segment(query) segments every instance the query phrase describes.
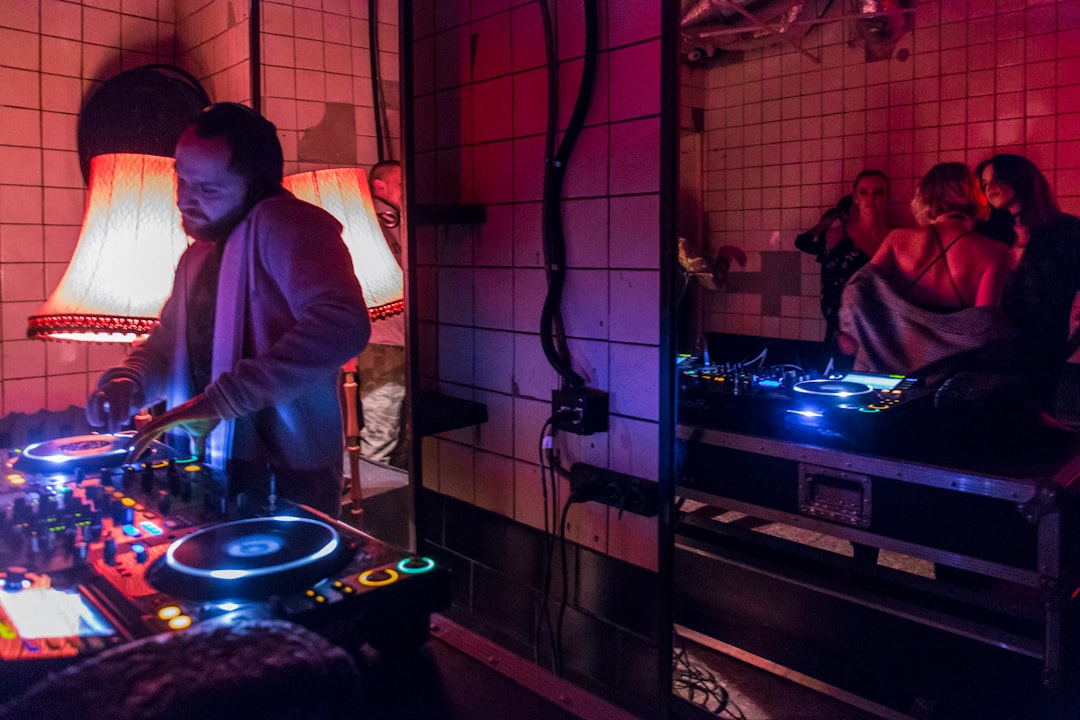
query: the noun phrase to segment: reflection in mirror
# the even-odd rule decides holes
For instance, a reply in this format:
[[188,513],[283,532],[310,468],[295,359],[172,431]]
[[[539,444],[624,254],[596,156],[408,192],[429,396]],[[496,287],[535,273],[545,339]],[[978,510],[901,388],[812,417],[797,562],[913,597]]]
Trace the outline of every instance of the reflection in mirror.
[[[855,190],[858,174],[869,169],[883,173],[888,202],[884,216],[858,208],[875,222],[864,228],[851,223],[836,229],[853,240],[862,229],[903,228],[917,224],[909,205],[919,180],[937,163],[956,161],[972,167],[1001,152],[1029,158],[1047,178],[1064,212],[1080,211],[1080,147],[1071,128],[1080,109],[1073,47],[1078,17],[1066,4],[972,3],[926,0],[896,3],[797,3],[778,1],[755,3],[683,2],[684,26],[680,73],[680,271],[685,290],[679,311],[680,351],[689,357],[680,367],[679,434],[685,453],[675,495],[683,500],[676,544],[693,550],[676,550],[674,616],[680,635],[706,655],[714,650],[806,679],[886,716],[914,708],[920,685],[927,678],[867,676],[840,657],[822,661],[822,642],[834,649],[851,646],[849,616],[808,611],[825,593],[826,582],[807,571],[806,557],[834,570],[869,561],[873,573],[886,573],[886,554],[862,544],[886,532],[853,510],[852,518],[822,522],[802,507],[818,501],[869,510],[869,481],[854,472],[834,478],[799,465],[799,478],[780,455],[794,443],[748,395],[777,389],[768,373],[778,367],[777,380],[827,371],[830,354],[824,353],[823,268],[816,253],[801,252],[794,242],[806,230],[823,231],[822,216]],[[763,36],[756,47],[730,49],[723,44],[745,37],[753,13],[763,22],[796,5],[820,14],[793,18],[791,37]],[[921,586],[935,574],[933,551],[896,560],[901,584]],[[875,643],[866,667],[918,668],[921,662],[898,661],[881,641]],[[777,580],[786,561],[807,572],[797,584]],[[721,15],[706,28],[689,15],[709,8]],[[748,369],[741,385],[722,375],[728,367]],[[716,380],[698,381],[701,366],[716,368]],[[827,446],[825,426],[812,442]],[[740,437],[769,435],[755,445]],[[772,707],[770,717],[795,711]]]
[[[325,3],[318,7],[291,1],[260,0],[257,4],[257,66],[251,69],[261,89],[260,109],[277,126],[284,150],[286,175],[332,168],[362,168],[368,177],[366,204],[375,212],[390,250],[379,257],[391,263],[396,255],[400,278],[401,226],[400,167],[383,164],[373,177],[371,168],[400,158],[397,2]],[[362,520],[365,531],[403,547],[412,547],[412,502],[407,470],[408,438],[402,419],[405,391],[405,320],[400,304],[382,306],[372,313],[373,333],[368,346],[357,360],[358,412],[363,418],[363,428],[351,434],[345,465],[349,491],[342,517]]]
[[[709,283],[688,282],[682,349],[691,352],[703,343],[705,332],[721,332],[809,340],[824,338],[824,321],[814,299],[820,289],[816,266],[795,252],[793,237],[818,222],[822,213],[851,191],[855,175],[866,168],[881,169],[893,177],[891,213],[900,223],[911,188],[916,106],[911,97],[917,79],[911,49],[918,35],[904,31],[911,12],[882,17],[853,14],[847,4],[772,2],[756,9],[752,19],[744,9],[704,16],[685,10],[682,74],[680,227],[690,256],[732,272],[722,292]],[[775,15],[796,32],[786,36],[774,32],[784,24],[761,25]],[[711,38],[713,53],[695,54],[690,38],[699,44]]]

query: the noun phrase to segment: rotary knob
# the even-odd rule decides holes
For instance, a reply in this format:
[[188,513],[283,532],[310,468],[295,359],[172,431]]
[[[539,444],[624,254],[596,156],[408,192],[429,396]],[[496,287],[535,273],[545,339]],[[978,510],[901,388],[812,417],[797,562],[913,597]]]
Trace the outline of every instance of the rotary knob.
[[111,566],[116,564],[117,544],[115,537],[110,536],[105,539],[103,545],[103,559],[106,564]]
[[17,591],[23,589],[23,583],[26,577],[27,569],[22,567],[8,567],[6,571],[3,586],[5,591]]
[[158,501],[157,506],[160,513],[164,514],[168,514],[171,508],[171,496],[168,490],[158,490]]

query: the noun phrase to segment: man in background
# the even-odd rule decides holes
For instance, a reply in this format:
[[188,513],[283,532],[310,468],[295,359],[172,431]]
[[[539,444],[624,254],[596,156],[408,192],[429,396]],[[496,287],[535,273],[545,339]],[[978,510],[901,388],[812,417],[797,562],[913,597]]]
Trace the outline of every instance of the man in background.
[[[372,321],[372,334],[368,345],[358,360],[363,426],[360,433],[362,456],[371,461],[407,469],[408,453],[407,444],[401,434],[403,405],[405,396],[405,336],[404,313],[399,313],[390,317]],[[402,181],[400,164],[396,161],[382,161],[373,166],[368,173],[375,209],[384,237],[396,260],[401,265],[400,229],[402,213]]]

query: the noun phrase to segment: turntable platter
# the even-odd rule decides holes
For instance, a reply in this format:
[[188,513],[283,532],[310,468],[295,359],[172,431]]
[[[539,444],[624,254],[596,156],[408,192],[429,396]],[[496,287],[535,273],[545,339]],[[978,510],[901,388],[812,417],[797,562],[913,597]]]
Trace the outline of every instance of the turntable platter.
[[[17,457],[12,465],[14,469],[27,473],[54,474],[70,474],[78,470],[93,472],[106,468],[117,468],[125,463],[133,437],[130,431],[114,434],[89,434],[49,440],[28,445]],[[178,454],[171,448],[156,439],[138,460],[148,463],[178,458]]]
[[796,383],[794,387],[795,392],[840,399],[872,393],[874,388],[866,384],[842,380],[830,379],[817,379]]
[[228,522],[203,529],[174,542],[165,554],[148,570],[147,577],[152,587],[183,597],[201,600],[243,599],[258,600],[303,589],[340,570],[351,558],[352,553],[334,528],[320,520],[290,516],[275,516]]
[[133,437],[129,434],[91,434],[44,441],[27,446],[14,463],[13,468],[30,472],[52,472],[69,473],[78,468],[85,470],[96,470],[105,467],[117,467],[125,461]]

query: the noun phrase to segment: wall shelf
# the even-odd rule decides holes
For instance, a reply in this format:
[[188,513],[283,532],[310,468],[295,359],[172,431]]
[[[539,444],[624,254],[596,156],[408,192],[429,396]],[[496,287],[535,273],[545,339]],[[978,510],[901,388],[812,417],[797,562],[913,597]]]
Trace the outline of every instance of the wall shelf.
[[421,392],[416,405],[416,414],[414,420],[414,432],[417,437],[424,437],[484,423],[489,419],[486,404],[450,396],[433,391]]
[[449,205],[421,204],[410,207],[409,221],[416,225],[478,224],[486,221],[486,208],[481,205]]

